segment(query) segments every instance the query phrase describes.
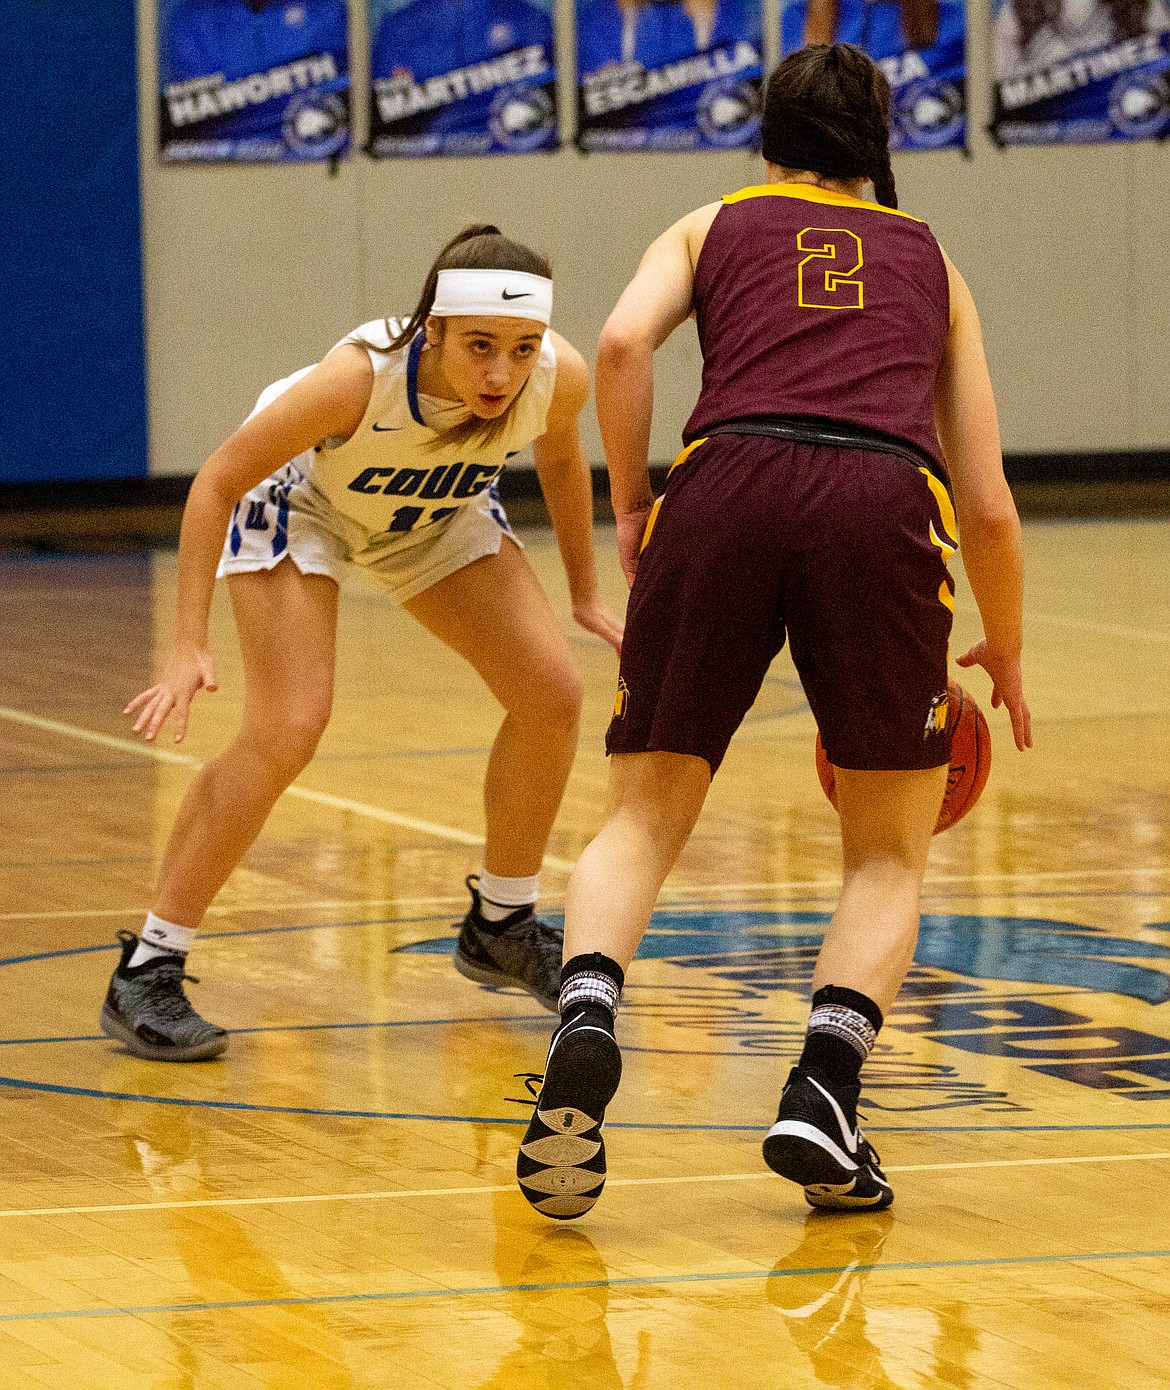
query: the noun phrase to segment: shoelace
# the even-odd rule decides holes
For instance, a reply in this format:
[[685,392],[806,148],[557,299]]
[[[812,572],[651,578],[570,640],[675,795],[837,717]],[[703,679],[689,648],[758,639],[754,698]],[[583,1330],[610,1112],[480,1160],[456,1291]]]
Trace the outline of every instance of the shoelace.
[[561,936],[553,927],[534,916],[529,919],[516,924],[505,933],[509,939],[521,946],[527,951],[537,949],[548,952],[555,950],[559,957],[563,945]]
[[528,1096],[523,1098],[515,1097],[505,1097],[505,1101],[525,1105],[534,1105],[538,1103],[540,1090],[544,1079],[543,1074],[526,1072],[513,1074],[515,1079],[522,1079],[525,1087],[528,1092]]
[[182,965],[164,962],[141,981],[141,989],[146,1002],[155,1009],[159,1017],[170,1020],[178,1020],[187,1017],[195,1012],[183,993],[181,987],[183,982],[199,983],[198,978],[186,974]]

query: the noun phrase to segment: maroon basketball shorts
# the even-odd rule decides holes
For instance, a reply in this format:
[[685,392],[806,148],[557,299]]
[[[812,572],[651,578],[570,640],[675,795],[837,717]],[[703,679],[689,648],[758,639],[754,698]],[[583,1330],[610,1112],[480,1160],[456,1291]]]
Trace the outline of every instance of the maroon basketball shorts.
[[606,737],[608,753],[666,751],[701,756],[715,772],[786,638],[831,763],[850,770],[912,770],[947,764],[951,732],[937,712],[945,700],[954,585],[945,567],[956,537],[953,513],[942,485],[899,455],[746,435],[714,435],[679,458],[641,555],[627,615],[615,712]]

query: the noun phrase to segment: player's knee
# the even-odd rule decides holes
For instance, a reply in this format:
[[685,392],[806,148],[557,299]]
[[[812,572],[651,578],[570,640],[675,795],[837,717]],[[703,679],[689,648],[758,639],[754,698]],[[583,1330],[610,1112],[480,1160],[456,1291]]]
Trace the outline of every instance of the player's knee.
[[542,671],[539,676],[517,690],[517,698],[508,711],[551,731],[575,732],[579,722],[583,699],[583,681],[573,665],[565,663]]
[[272,726],[265,741],[264,757],[281,780],[290,781],[304,769],[314,756],[321,737],[328,725],[332,702],[322,699],[300,703],[295,709],[287,711]]
[[550,721],[562,727],[575,729],[579,723],[583,701],[583,682],[579,673],[571,666],[566,666],[548,677],[546,697]]

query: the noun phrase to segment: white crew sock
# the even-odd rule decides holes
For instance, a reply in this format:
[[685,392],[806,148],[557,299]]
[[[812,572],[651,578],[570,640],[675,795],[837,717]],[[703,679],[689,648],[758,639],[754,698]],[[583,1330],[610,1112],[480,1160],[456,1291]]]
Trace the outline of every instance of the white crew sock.
[[478,888],[482,915],[489,922],[499,921],[521,907],[535,905],[538,899],[539,875],[513,878],[494,876],[483,867],[480,871]]
[[149,912],[140,935],[139,942],[128,964],[129,969],[165,954],[177,954],[185,956],[194,942],[196,931],[164,920]]

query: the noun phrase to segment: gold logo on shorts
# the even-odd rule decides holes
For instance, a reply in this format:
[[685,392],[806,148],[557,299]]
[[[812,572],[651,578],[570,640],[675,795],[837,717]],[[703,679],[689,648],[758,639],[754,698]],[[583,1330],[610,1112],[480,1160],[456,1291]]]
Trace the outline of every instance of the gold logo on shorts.
[[614,706],[614,717],[618,719],[624,718],[626,713],[630,696],[629,688],[623,678],[619,677]]
[[924,730],[924,739],[933,733],[940,733],[945,732],[949,709],[949,702],[948,691],[933,697],[928,713]]

